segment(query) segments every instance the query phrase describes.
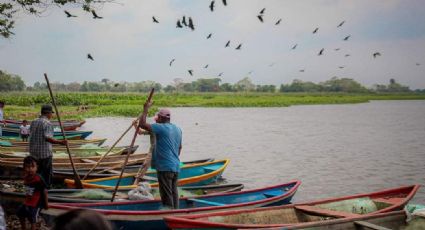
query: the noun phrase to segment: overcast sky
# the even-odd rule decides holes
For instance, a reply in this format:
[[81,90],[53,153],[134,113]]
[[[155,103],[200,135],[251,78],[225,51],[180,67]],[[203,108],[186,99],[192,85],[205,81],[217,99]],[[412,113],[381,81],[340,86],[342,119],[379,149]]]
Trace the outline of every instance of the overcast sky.
[[[210,0],[122,0],[115,4],[107,4],[97,9],[97,13],[105,19],[94,20],[90,14],[75,6],[65,8],[78,18],[66,18],[62,8],[53,6],[44,12],[42,17],[20,14],[16,21],[15,35],[8,39],[0,38],[0,69],[22,76],[27,85],[43,80],[43,72],[47,73],[52,81],[70,82],[99,81],[104,77],[114,81],[137,81],[152,80],[169,85],[176,77],[191,81],[197,78],[217,77],[223,71],[222,82],[233,83],[247,76],[256,84],[275,84],[288,83],[295,79],[318,82],[326,80],[334,76],[352,78],[368,86],[378,83],[387,83],[391,77],[413,88],[425,88],[425,1],[421,0],[235,0],[227,0],[228,4],[224,6],[221,0],[216,0],[214,13],[209,11]],[[192,17],[195,25],[195,32],[187,28],[178,29],[175,22],[184,15]],[[266,8],[263,23],[258,20],[257,16],[262,8]],[[87,52],[93,55],[94,61],[87,60]],[[373,52],[379,52],[383,55],[373,59]],[[152,23],[152,15],[158,19],[159,24]],[[188,74],[188,69],[193,69],[194,77]],[[231,39],[229,49],[223,46]],[[242,50],[234,49],[242,42]],[[316,27],[320,28],[316,34],[311,33]],[[317,55],[322,47],[324,51],[322,56]],[[209,33],[213,33],[211,39],[205,39]],[[275,22],[281,18],[282,22],[276,26]],[[347,42],[342,39],[351,34]],[[176,59],[170,68],[169,61]],[[291,49],[295,44],[299,44],[295,50]],[[337,27],[344,20],[344,25]]]

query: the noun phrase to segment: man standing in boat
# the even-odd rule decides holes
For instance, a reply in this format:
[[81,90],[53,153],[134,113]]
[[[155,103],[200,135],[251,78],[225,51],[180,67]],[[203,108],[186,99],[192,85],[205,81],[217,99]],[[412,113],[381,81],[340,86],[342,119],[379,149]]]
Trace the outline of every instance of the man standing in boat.
[[[152,124],[147,123],[146,120],[149,108],[151,107],[152,103],[144,103],[144,109],[139,127],[152,133],[155,134],[156,142],[152,155],[152,167],[157,170],[160,194],[163,206],[175,209],[178,209],[179,205],[178,192],[177,185],[180,168],[180,162],[179,158],[182,147],[182,132],[180,128],[170,122],[171,112],[167,109],[161,109],[155,117],[156,123]],[[139,129],[139,134],[141,134],[143,130]]]
[[31,122],[30,128],[29,149],[30,155],[34,157],[38,162],[38,172],[43,178],[48,188],[50,188],[52,175],[53,174],[52,165],[52,144],[57,144],[66,145],[66,140],[57,140],[53,138],[54,134],[53,126],[50,121],[54,113],[51,105],[43,105],[41,109],[41,116],[37,119]]

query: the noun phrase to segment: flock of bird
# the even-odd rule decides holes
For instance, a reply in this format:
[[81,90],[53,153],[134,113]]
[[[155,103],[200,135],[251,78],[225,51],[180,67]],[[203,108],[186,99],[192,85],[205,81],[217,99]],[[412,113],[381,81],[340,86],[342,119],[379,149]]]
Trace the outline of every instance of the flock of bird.
[[[191,16],[186,17],[185,15],[178,19],[177,18],[176,27],[179,29],[188,28],[193,31],[195,30],[195,25],[193,20]],[[257,17],[260,23],[264,23],[266,8],[262,8],[258,13]],[[209,8],[212,13],[215,9],[216,5],[215,6],[216,1],[212,0],[209,5]],[[90,10],[93,16],[93,19],[101,19],[104,17],[99,16],[94,10]],[[77,16],[72,14],[65,10],[64,12],[68,18],[77,17]],[[373,52],[371,57],[376,58],[381,56],[381,52]],[[324,55],[325,48],[321,48],[317,55],[320,56]],[[152,16],[152,23],[160,23],[160,21],[154,16]],[[229,48],[232,40],[228,40],[224,46],[224,48]],[[94,57],[88,52],[87,57],[90,61],[94,61]],[[280,25],[283,19],[279,18],[274,24],[276,26]],[[235,50],[242,50],[242,43],[236,43],[239,44],[235,48]],[[188,69],[187,71],[190,76],[194,75],[194,69]],[[344,20],[337,25],[337,29],[338,28],[342,27],[346,21]],[[169,63],[170,68],[176,60],[176,58],[172,58]],[[347,35],[341,40],[348,41],[351,37],[351,35]],[[319,30],[319,27],[316,27],[312,32],[312,34],[317,34]],[[290,50],[296,50],[299,44],[294,44]],[[210,33],[206,37],[206,39],[211,39],[214,34]],[[222,0],[222,4],[227,7],[227,0]],[[217,76],[221,77],[225,73],[221,72]],[[209,64],[206,64],[203,68],[205,69],[209,67]],[[339,51],[341,48],[335,48],[334,51]],[[350,54],[345,54],[344,57],[350,57]],[[339,69],[342,69],[346,66],[338,66]],[[305,68],[298,71],[301,72],[305,72]],[[268,66],[270,67],[274,66],[275,63],[273,63]],[[255,71],[249,71],[248,74],[251,74]],[[416,63],[417,67],[421,63]]]

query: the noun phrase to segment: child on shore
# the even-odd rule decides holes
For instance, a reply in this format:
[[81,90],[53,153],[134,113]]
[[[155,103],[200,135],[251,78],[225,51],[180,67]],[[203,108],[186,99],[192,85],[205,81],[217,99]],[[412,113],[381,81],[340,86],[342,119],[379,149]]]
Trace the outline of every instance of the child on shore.
[[41,176],[37,174],[37,162],[35,158],[31,156],[25,157],[23,162],[24,174],[24,178],[25,192],[26,196],[24,204],[22,204],[17,213],[17,215],[19,218],[22,230],[26,229],[26,219],[30,222],[31,226],[31,230],[36,229],[36,224],[38,215],[41,208],[48,209],[48,201],[46,185]]
[[20,127],[20,135],[22,139],[22,141],[28,141],[28,139],[30,132],[30,125],[29,127],[28,122],[27,120],[23,120],[23,122],[21,126]]

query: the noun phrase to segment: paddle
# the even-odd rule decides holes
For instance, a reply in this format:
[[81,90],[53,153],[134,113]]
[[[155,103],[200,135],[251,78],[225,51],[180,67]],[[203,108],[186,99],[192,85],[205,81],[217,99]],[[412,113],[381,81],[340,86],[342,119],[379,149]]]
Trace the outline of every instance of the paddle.
[[54,97],[52,91],[47,74],[45,72],[44,74],[45,78],[51,99],[54,107],[61,131],[63,138],[66,142],[66,148],[69,158],[73,171],[76,188],[81,189],[83,188],[79,175],[76,170],[74,164],[73,159],[71,155],[69,147],[65,134],[62,123],[60,117],[59,111],[58,111]]
[[144,176],[151,164],[151,158],[154,146],[156,141],[155,136],[155,135],[151,133],[150,136],[150,148],[148,152],[148,155],[145,162],[146,162],[139,170],[135,177],[135,181],[134,181],[133,185],[137,185],[142,177],[143,179],[144,177]]
[[[118,188],[126,165],[130,154],[127,154],[127,155],[123,164],[120,175],[116,184],[111,200],[112,203],[114,199]],[[136,139],[138,135],[139,130],[138,127],[135,131],[132,141],[130,145],[130,149],[132,149],[134,145]],[[150,103],[154,93],[154,88],[152,88],[148,97],[146,103]],[[139,118],[139,124],[141,123],[142,117],[141,115]]]

